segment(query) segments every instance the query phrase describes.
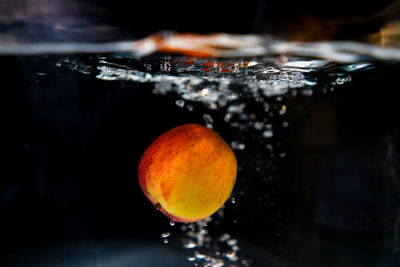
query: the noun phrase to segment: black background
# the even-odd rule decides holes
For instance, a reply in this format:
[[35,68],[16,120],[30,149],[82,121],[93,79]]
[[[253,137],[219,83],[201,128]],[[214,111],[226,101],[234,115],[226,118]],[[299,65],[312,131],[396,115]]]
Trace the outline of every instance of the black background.
[[[396,65],[386,64],[353,75],[352,82],[336,88],[335,92],[326,94],[316,90],[313,96],[284,97],[282,104],[287,104],[289,128],[285,130],[275,126],[274,147],[287,153],[287,157],[281,160],[267,157],[262,138],[255,133],[232,130],[223,121],[224,113],[210,111],[198,103],[192,113],[175,106],[177,95],[156,96],[151,93],[152,85],[113,81],[107,82],[67,69],[54,67],[63,57],[2,57],[2,77],[13,82],[10,88],[5,89],[1,107],[4,111],[2,148],[3,160],[1,187],[1,263],[5,266],[22,266],[28,263],[32,266],[76,266],[80,264],[114,266],[185,266],[186,252],[180,243],[181,232],[178,225],[171,229],[168,219],[154,209],[142,193],[137,183],[136,170],[141,154],[151,141],[166,130],[185,123],[204,123],[202,115],[207,112],[213,116],[216,128],[228,143],[246,135],[246,150],[236,152],[240,168],[234,194],[239,205],[227,205],[225,218],[221,226],[211,226],[210,231],[216,235],[227,232],[238,238],[243,257],[253,260],[253,266],[348,266],[398,266],[398,223],[399,185],[398,174],[399,148],[398,91],[394,84],[397,71]],[[172,229],[173,234],[169,246],[163,244],[160,234]],[[82,57],[96,64],[96,57]],[[272,177],[270,181],[260,182],[267,177]]]
[[387,22],[398,19],[400,5],[395,1],[375,1],[367,4],[362,0],[347,1],[343,0],[333,1],[320,1],[316,0],[298,1],[293,0],[285,1],[269,1],[257,0],[235,1],[203,1],[199,2],[177,1],[136,1],[114,0],[58,0],[54,1],[48,0],[35,1],[31,0],[4,0],[0,5],[0,33],[5,34],[2,39],[7,40],[9,34],[21,40],[29,40],[40,41],[46,40],[57,41],[110,41],[145,37],[149,34],[165,30],[183,32],[212,33],[217,32],[240,33],[255,33],[270,34],[282,38],[300,40],[353,39],[360,39],[367,34],[376,33]]
[[[0,57],[0,76],[3,80],[1,101],[3,138],[1,143],[3,160],[0,187],[0,266],[78,266],[85,263],[89,266],[186,266],[186,256],[181,247],[177,228],[169,246],[163,245],[160,234],[171,228],[166,218],[154,210],[137,185],[136,170],[141,153],[151,141],[166,130],[184,123],[203,123],[202,115],[208,111],[199,104],[193,113],[185,112],[175,105],[176,95],[154,96],[151,92],[152,85],[127,82],[105,82],[70,70],[53,68],[61,57]],[[317,94],[311,97],[283,98],[288,107],[289,130],[274,138],[283,143],[288,156],[277,165],[277,174],[272,182],[261,184],[254,167],[262,165],[254,155],[261,153],[258,138],[248,142],[246,150],[236,153],[242,167],[234,193],[239,205],[227,207],[225,230],[238,237],[245,257],[253,259],[255,266],[399,266],[399,209],[399,138],[397,64],[385,63],[375,69],[355,74],[351,83],[337,88],[333,94]],[[270,31],[273,24],[288,21],[288,28],[303,17],[352,17],[371,13],[386,5],[384,1],[368,5],[360,1],[263,2],[259,1],[233,2],[156,2],[96,1],[105,11],[96,12],[84,5],[72,13],[68,9],[53,16],[47,13],[1,23],[0,31],[40,40],[88,40],[101,41],[144,36],[162,30],[247,33]],[[212,114],[217,127],[229,143],[240,135],[223,124],[221,114]],[[109,31],[87,31],[87,25],[109,25],[117,27]],[[266,192],[272,194],[275,207],[270,207],[270,201],[258,201]],[[55,31],[54,22],[64,21],[69,27]],[[239,226],[230,223],[234,217],[239,220]],[[22,2],[32,6],[31,0]]]

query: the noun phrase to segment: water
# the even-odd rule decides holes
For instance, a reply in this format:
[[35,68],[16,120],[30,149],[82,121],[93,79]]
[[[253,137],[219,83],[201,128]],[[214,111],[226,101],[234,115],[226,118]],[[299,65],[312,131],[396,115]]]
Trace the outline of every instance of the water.
[[[10,55],[0,57],[3,92],[3,131],[7,136],[4,140],[3,155],[7,156],[0,192],[2,251],[15,266],[23,265],[22,256],[34,266],[58,265],[65,266],[99,263],[105,266],[154,266],[157,262],[166,266],[299,266],[400,266],[399,132],[398,103],[399,50],[346,42],[309,43],[305,44],[277,41],[268,43],[270,54],[215,58],[201,58],[159,53],[138,58],[134,52],[24,55]],[[166,130],[185,123],[196,123],[204,125],[219,133],[233,149],[238,159],[238,177],[232,196],[217,213],[203,221],[186,225],[172,222],[151,206],[140,190],[136,180],[136,168],[141,155],[150,142]]]

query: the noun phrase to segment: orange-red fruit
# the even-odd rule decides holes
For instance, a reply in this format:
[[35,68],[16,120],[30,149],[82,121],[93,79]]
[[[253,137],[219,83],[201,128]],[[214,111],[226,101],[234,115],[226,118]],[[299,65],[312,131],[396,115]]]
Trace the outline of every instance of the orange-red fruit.
[[194,222],[205,218],[211,215],[219,209],[227,199],[231,193],[236,179],[237,167],[236,157],[229,146],[217,133],[203,126],[194,124],[186,124],[172,129],[159,136],[145,151],[140,161],[138,169],[138,178],[141,188],[148,199],[167,216],[172,220],[179,222]]

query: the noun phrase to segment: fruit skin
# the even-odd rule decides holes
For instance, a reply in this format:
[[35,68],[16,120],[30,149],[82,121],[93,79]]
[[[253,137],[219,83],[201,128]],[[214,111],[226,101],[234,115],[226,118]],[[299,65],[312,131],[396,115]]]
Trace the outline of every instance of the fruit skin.
[[195,222],[210,216],[220,208],[230,195],[235,183],[237,171],[237,163],[235,155],[229,145],[215,132],[203,126],[195,124],[186,124],[172,129],[166,132],[153,141],[143,154],[139,163],[138,172],[138,179],[140,186],[146,197],[168,217],[172,220],[179,222]]

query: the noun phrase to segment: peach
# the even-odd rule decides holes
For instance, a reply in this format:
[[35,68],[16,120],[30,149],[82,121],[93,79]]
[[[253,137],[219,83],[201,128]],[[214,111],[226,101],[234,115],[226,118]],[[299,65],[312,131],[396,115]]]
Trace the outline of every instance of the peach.
[[203,126],[194,124],[186,124],[172,129],[164,133],[152,142],[141,157],[138,169],[138,178],[140,186],[145,195],[153,204],[157,208],[173,221],[182,222],[194,222],[205,218],[211,215],[221,207],[230,195],[235,184],[237,169],[237,163],[235,155],[230,147],[217,133]]

